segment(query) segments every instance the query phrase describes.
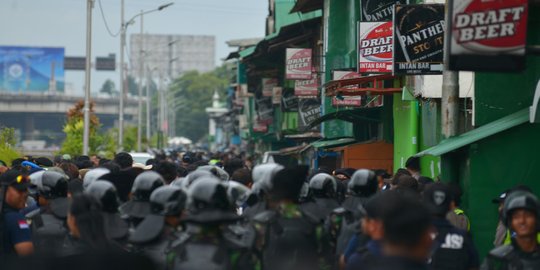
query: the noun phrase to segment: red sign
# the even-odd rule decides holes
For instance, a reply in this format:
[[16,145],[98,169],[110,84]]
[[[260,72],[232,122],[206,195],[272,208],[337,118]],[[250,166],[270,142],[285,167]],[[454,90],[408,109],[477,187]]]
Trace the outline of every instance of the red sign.
[[268,97],[272,97],[273,93],[273,88],[277,86],[278,84],[278,79],[274,78],[263,78],[262,81],[262,92],[263,96]]
[[[453,0],[452,9],[452,35],[450,47],[450,66],[465,70],[481,70],[485,69],[498,70],[515,70],[515,60],[522,61],[518,57],[525,55],[528,9],[527,0]],[[479,59],[474,57],[484,57],[484,59]],[[491,57],[488,61],[485,57]]]
[[318,76],[314,75],[311,79],[307,80],[299,80],[295,81],[295,85],[294,92],[295,96],[318,96],[318,91],[319,81]]
[[[332,106],[337,107],[360,107],[362,104],[362,97],[360,96],[346,96],[342,98],[338,98],[334,96],[333,98],[332,96]],[[334,71],[333,75],[333,79],[336,80],[350,79],[362,77],[359,73],[347,71]],[[346,88],[354,88],[354,86],[349,86]]]
[[360,22],[359,58],[358,73],[392,73],[393,44],[392,46],[393,38],[392,22]]
[[312,78],[312,49],[299,49],[287,48],[286,51],[286,79],[295,80],[306,80]]

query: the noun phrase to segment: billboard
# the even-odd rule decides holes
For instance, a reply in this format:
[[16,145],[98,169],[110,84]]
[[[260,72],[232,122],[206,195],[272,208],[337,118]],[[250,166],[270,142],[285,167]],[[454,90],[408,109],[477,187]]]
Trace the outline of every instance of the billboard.
[[[321,103],[320,99],[316,98],[311,98],[309,99],[300,99],[298,105],[299,105],[298,110],[299,114],[298,121],[298,130],[306,130],[309,124],[318,119],[321,115]],[[313,130],[319,129],[318,127],[314,127]]]
[[450,4],[452,15],[452,19],[449,26],[452,30],[448,41],[450,49],[449,65],[450,69],[457,70],[486,71],[517,71],[525,67],[525,52],[528,10],[527,0],[486,1],[482,0],[452,0]]
[[364,22],[390,21],[392,20],[392,16],[394,9],[395,5],[403,4],[407,4],[409,2],[405,0],[361,0],[361,21]]
[[0,91],[17,92],[44,92],[48,91],[53,92],[64,92],[64,48],[46,47],[27,47],[5,46],[0,46]]
[[393,74],[400,75],[418,75],[441,74],[443,66],[443,54],[445,25],[444,14],[444,5],[440,4],[420,4],[416,5],[396,5],[394,15],[394,34],[393,43],[394,63]]
[[358,73],[391,73],[392,71],[393,32],[392,27],[392,22],[361,22],[359,27],[360,31],[359,50],[359,56]]
[[307,80],[312,78],[312,49],[304,49],[286,48],[286,79],[295,80]]

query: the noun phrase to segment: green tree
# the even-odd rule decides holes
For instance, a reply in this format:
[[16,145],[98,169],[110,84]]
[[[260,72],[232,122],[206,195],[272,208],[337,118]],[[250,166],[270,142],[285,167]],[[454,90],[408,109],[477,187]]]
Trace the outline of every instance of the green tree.
[[221,98],[224,99],[229,82],[230,74],[225,67],[217,67],[214,71],[206,73],[200,73],[196,71],[191,71],[174,80],[170,87],[170,92],[168,98],[174,104],[171,109],[176,111],[176,134],[189,138],[195,142],[200,140],[208,135],[208,116],[205,109],[212,105],[212,98],[214,91],[218,91]]
[[[74,105],[67,113],[67,120],[63,130],[66,135],[66,137],[62,145],[61,152],[63,154],[69,154],[74,156],[82,154],[84,123],[84,115],[83,110],[84,106],[84,102],[81,100]],[[89,153],[96,153],[96,149],[103,143],[103,137],[98,132],[101,126],[99,119],[95,114],[93,108],[95,103],[91,102],[90,105],[90,125],[89,148]]]
[[15,132],[14,128],[1,127],[0,132],[0,159],[10,165],[10,162],[16,158],[21,157],[20,153],[15,150],[16,141],[15,136]]
[[100,93],[105,93],[111,95],[117,93],[114,82],[112,80],[108,79],[103,83],[103,84],[100,90]]

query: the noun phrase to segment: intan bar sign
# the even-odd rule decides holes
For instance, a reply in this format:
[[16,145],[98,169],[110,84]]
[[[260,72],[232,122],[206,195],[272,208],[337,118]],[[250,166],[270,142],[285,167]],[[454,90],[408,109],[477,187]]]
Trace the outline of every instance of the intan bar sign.
[[516,71],[524,68],[524,62],[526,40],[528,9],[527,0],[507,0],[503,1],[485,0],[452,0],[450,4],[452,15],[451,29],[450,52],[449,64],[451,69],[457,70],[488,71]]

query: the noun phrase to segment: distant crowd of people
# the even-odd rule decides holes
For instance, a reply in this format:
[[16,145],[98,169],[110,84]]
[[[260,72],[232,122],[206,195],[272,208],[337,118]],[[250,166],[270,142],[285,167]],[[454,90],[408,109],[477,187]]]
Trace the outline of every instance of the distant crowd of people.
[[483,269],[540,269],[540,203],[536,195],[527,186],[514,186],[492,200],[499,208],[500,219],[494,239],[494,248],[482,261],[471,238],[469,218],[460,207],[461,189],[457,183],[445,183],[421,176],[419,159],[413,157],[406,161],[406,168],[398,169],[392,176],[385,170],[346,168],[332,170],[302,166],[287,167],[274,163],[255,165],[253,160],[229,153],[212,154],[187,152],[182,154],[160,155],[143,163],[136,163],[128,152],[120,152],[111,160],[94,156],[58,156],[53,159],[25,157],[6,163],[0,160],[0,178],[2,201],[0,205],[0,264],[3,269],[266,269],[272,270],[343,269]]

